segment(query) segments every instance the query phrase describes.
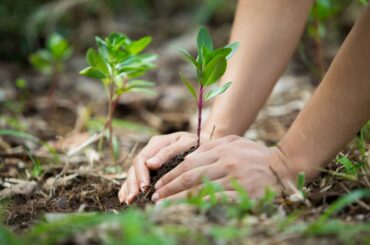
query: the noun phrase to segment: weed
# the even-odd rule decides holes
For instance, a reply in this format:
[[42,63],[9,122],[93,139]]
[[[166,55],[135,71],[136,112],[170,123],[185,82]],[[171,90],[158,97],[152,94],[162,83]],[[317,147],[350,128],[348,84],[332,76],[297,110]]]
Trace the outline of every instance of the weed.
[[149,54],[141,54],[144,49],[151,43],[151,37],[147,36],[135,41],[129,39],[126,35],[119,33],[112,33],[103,40],[99,37],[96,37],[97,50],[90,48],[87,52],[86,59],[89,66],[80,72],[79,74],[92,78],[101,80],[106,92],[108,99],[108,114],[104,128],[109,130],[109,144],[113,157],[113,131],[112,122],[115,109],[121,94],[133,91],[136,92],[142,92],[151,94],[155,93],[152,89],[155,83],[144,80],[138,80],[137,78],[143,75],[148,71],[154,68],[155,55]]
[[202,111],[205,101],[209,100],[218,95],[223,93],[231,86],[231,82],[226,82],[223,86],[214,88],[210,90],[206,93],[206,89],[217,82],[222,76],[225,73],[227,65],[227,61],[236,51],[239,45],[240,44],[236,42],[221,48],[215,49],[213,47],[213,42],[208,32],[205,28],[201,28],[198,33],[197,38],[197,57],[195,58],[187,51],[183,49],[179,49],[185,60],[194,66],[197,76],[197,81],[199,85],[198,94],[193,86],[185,77],[180,74],[181,79],[197,102],[198,114],[197,141],[197,145],[200,146],[200,138],[202,118]]

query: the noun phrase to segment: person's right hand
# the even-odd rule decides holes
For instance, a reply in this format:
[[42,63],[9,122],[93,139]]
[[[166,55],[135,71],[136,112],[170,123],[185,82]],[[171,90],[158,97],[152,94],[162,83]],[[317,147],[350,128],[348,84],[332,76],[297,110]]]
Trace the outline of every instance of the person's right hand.
[[[197,137],[195,134],[184,132],[177,132],[171,134],[152,137],[148,143],[135,158],[133,164],[128,171],[128,175],[119,192],[118,196],[120,203],[130,204],[133,200],[140,192],[145,190],[145,187],[149,185],[150,183],[149,169],[159,169],[166,161],[179,154],[186,151],[197,143]],[[203,140],[208,140],[208,137],[202,137]]]

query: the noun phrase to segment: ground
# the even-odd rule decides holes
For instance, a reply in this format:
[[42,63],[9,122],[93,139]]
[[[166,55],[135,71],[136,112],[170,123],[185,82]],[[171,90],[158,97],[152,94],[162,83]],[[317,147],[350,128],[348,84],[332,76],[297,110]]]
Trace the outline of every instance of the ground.
[[[196,122],[196,107],[185,87],[179,81],[179,71],[194,79],[191,68],[182,61],[175,47],[181,47],[194,52],[196,28],[188,27],[193,13],[175,12],[187,6],[187,0],[178,8],[179,1],[160,1],[170,9],[149,21],[135,19],[136,14],[128,15],[127,19],[111,20],[104,9],[102,14],[81,22],[85,26],[73,31],[70,38],[77,43],[92,43],[82,39],[91,34],[117,30],[137,36],[151,34],[154,41],[149,51],[159,55],[156,69],[145,77],[157,83],[155,95],[129,94],[122,96],[118,104],[113,123],[114,133],[113,154],[109,149],[105,135],[101,133],[107,112],[107,99],[101,83],[77,75],[79,71],[87,65],[79,48],[68,62],[58,84],[54,103],[50,103],[47,95],[50,77],[40,74],[24,64],[19,65],[11,61],[0,61],[0,221],[0,244],[75,244],[286,244],[370,244],[370,164],[369,159],[370,127],[369,123],[348,143],[315,180],[304,184],[304,175],[297,180],[295,193],[279,196],[268,190],[262,200],[251,200],[246,193],[235,184],[240,195],[239,202],[234,203],[213,199],[212,195],[219,187],[207,182],[200,193],[178,203],[157,205],[140,202],[128,206],[119,203],[117,194],[136,155],[153,135],[182,131],[194,131]],[[279,141],[312,94],[320,80],[312,69],[315,64],[306,61],[314,59],[317,47],[306,33],[287,70],[278,82],[269,100],[250,129],[245,134],[246,138],[271,146]],[[209,25],[217,46],[226,44],[230,29],[233,11],[232,7],[220,9],[218,14],[209,20]],[[334,41],[327,44],[323,54],[326,62],[332,59],[345,32],[343,28],[336,31]],[[15,86],[15,81],[20,78],[26,81],[26,87]],[[203,195],[211,195],[211,200],[202,200]],[[348,29],[348,23],[349,13],[343,21]],[[208,106],[204,112],[206,118],[209,111]]]
[[[354,194],[358,196],[342,209],[325,216],[336,201],[357,189],[369,189],[368,167],[361,165],[364,160],[359,149],[358,139],[354,139],[338,157],[349,161],[358,170],[352,171],[340,162],[334,160],[321,176],[293,195],[274,199],[268,192],[264,201],[255,203],[246,198],[243,205],[222,203],[203,202],[194,197],[182,204],[165,207],[133,205],[137,208],[132,209],[118,202],[117,193],[134,156],[152,135],[169,129],[159,124],[157,128],[145,126],[145,119],[132,113],[123,120],[119,113],[121,109],[130,112],[141,110],[147,113],[169,113],[169,109],[161,105],[163,96],[159,95],[154,98],[147,98],[140,102],[127,100],[120,103],[114,130],[120,143],[118,160],[113,161],[105,143],[102,152],[98,151],[99,134],[94,130],[99,129],[99,120],[95,118],[93,124],[82,117],[86,114],[59,99],[53,109],[42,106],[46,98],[39,97],[39,101],[27,102],[21,117],[12,117],[12,113],[4,113],[1,123],[9,126],[13,118],[19,127],[32,127],[33,135],[45,140],[41,141],[10,131],[2,137],[1,174],[2,217],[6,228],[14,232],[20,232],[24,237],[33,236],[39,227],[44,227],[45,238],[36,238],[44,242],[53,237],[47,227],[55,225],[54,229],[62,224],[58,221],[71,219],[67,213],[80,214],[75,224],[70,224],[72,231],[58,231],[59,235],[54,239],[60,243],[68,242],[82,244],[87,241],[105,241],[100,228],[105,222],[113,231],[116,220],[111,215],[128,219],[125,215],[139,215],[138,222],[149,219],[152,224],[151,232],[159,239],[171,243],[172,240],[157,234],[157,229],[182,243],[191,243],[193,239],[207,243],[216,243],[223,240],[227,243],[251,242],[260,241],[266,243],[284,243],[293,244],[297,242],[312,243],[317,242],[328,243],[351,242],[342,232],[352,230],[348,236],[364,242],[369,235],[370,222],[368,192]],[[246,133],[246,137],[272,146],[283,135],[314,90],[309,78],[294,74],[294,65],[291,65],[287,72],[279,81],[269,101],[250,130]],[[188,130],[188,125],[192,125],[192,107],[189,100],[189,108],[183,107],[179,114],[189,115],[182,120],[160,122],[179,130]],[[92,226],[78,227],[79,222],[85,223],[83,214],[90,215]],[[181,85],[171,86],[171,91],[185,92]],[[79,147],[95,136],[96,141],[83,148]],[[94,224],[93,219],[101,219],[101,225]],[[187,233],[197,235],[188,238]],[[61,135],[54,139],[52,135]],[[154,111],[148,112],[148,107]],[[85,125],[79,125],[84,120]]]

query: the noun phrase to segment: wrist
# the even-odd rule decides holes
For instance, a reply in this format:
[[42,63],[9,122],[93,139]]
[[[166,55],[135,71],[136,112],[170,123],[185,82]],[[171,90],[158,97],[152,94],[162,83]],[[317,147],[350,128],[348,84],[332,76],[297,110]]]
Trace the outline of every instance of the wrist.
[[283,142],[279,142],[275,148],[274,146],[274,152],[275,150],[277,155],[278,155],[281,162],[289,172],[291,177],[295,180],[297,176],[300,172],[304,173],[307,180],[309,180],[315,178],[320,173],[319,169],[314,167],[316,165],[312,165],[312,161],[303,153],[294,154],[293,150],[292,152],[290,148],[290,147]]

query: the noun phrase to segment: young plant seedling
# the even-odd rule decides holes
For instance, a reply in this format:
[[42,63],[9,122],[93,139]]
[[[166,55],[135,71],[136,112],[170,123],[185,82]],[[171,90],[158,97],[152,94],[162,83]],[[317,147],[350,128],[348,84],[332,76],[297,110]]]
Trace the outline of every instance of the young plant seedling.
[[185,77],[180,74],[181,79],[197,102],[198,114],[197,139],[197,146],[200,146],[200,140],[202,117],[202,110],[205,101],[209,100],[218,95],[223,93],[231,86],[231,82],[227,82],[223,86],[210,89],[206,91],[210,86],[215,84],[222,76],[225,73],[227,65],[227,60],[231,58],[236,51],[239,45],[239,42],[232,43],[224,47],[216,49],[213,48],[213,42],[208,32],[205,28],[201,28],[198,33],[197,38],[197,57],[195,58],[187,51],[181,48],[180,51],[187,62],[193,65],[196,71],[197,82],[199,86],[197,93],[194,87]]
[[152,89],[155,83],[148,81],[136,79],[143,75],[148,71],[154,68],[154,62],[157,55],[147,54],[142,54],[142,52],[151,42],[151,37],[147,36],[135,41],[129,39],[126,35],[119,33],[112,33],[104,39],[96,37],[97,50],[91,47],[87,52],[86,59],[89,66],[80,72],[81,75],[100,80],[104,86],[108,99],[108,114],[104,128],[109,130],[109,145],[112,150],[112,138],[113,134],[112,121],[116,105],[121,95],[128,92],[142,92],[151,94],[155,93]]
[[54,105],[54,99],[55,91],[60,79],[60,75],[63,70],[63,63],[71,56],[73,51],[68,42],[68,41],[59,34],[53,32],[48,38],[46,44],[46,48],[39,50],[34,53],[30,55],[29,60],[33,67],[39,71],[44,74],[51,75],[51,85],[49,89],[48,95],[48,99],[49,105]]

